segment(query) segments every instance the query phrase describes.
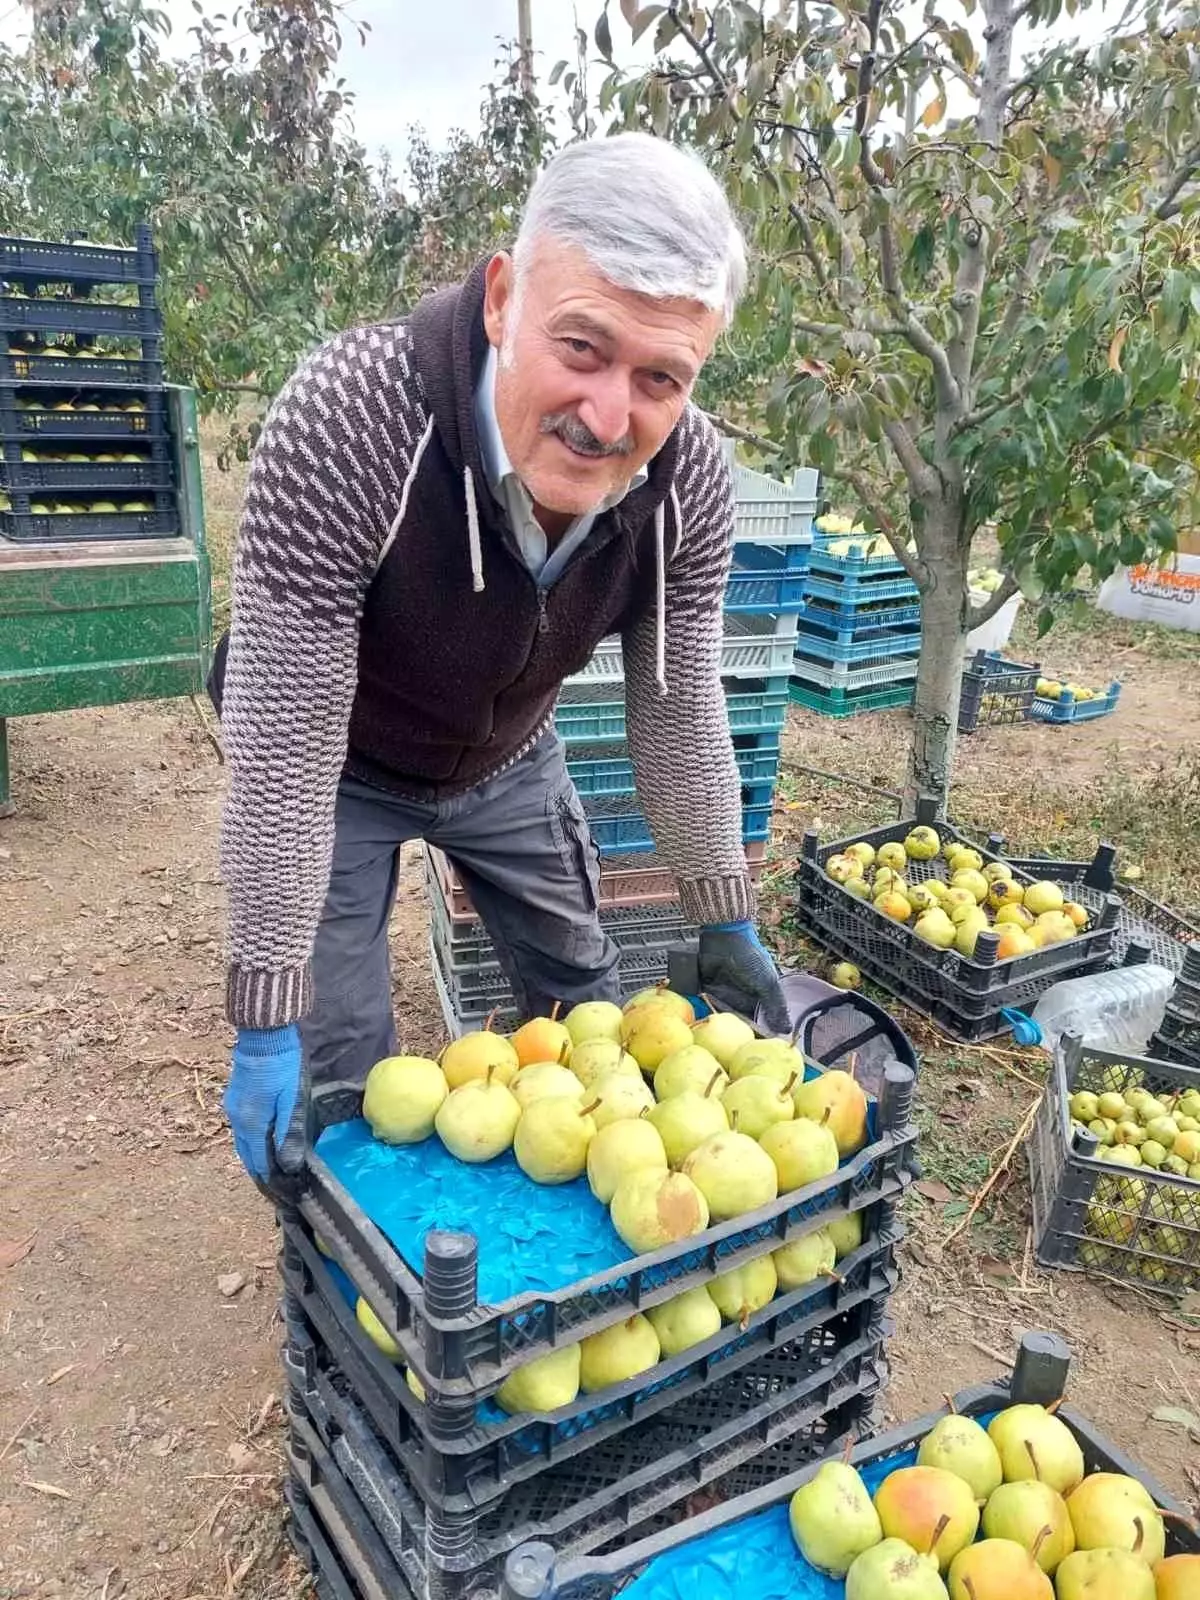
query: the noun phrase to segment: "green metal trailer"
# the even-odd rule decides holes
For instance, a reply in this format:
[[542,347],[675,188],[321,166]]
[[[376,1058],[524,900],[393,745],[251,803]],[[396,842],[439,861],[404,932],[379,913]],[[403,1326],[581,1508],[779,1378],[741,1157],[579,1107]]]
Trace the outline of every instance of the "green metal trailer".
[[37,546],[0,540],[0,816],[11,810],[6,720],[19,716],[133,701],[195,694],[202,689],[211,657],[211,583],[206,545],[195,395],[189,388],[167,386],[179,496],[181,535],[173,538]]

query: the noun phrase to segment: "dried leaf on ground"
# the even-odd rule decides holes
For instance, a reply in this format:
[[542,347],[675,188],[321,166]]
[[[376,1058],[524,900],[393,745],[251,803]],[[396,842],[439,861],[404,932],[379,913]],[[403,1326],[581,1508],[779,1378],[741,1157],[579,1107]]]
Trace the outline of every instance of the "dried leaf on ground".
[[32,1233],[22,1240],[0,1241],[0,1270],[4,1270],[13,1266],[22,1260],[31,1253],[37,1233]]
[[925,1198],[936,1204],[945,1204],[953,1198],[953,1192],[944,1184],[935,1180],[921,1180],[914,1185],[915,1189]]

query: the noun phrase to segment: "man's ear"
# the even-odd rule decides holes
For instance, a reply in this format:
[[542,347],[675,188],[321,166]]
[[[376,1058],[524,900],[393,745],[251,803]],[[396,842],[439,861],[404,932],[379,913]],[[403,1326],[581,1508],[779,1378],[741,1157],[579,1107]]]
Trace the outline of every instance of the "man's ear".
[[491,258],[485,270],[485,294],[483,310],[484,325],[490,344],[498,350],[503,344],[506,316],[511,314],[514,302],[514,286],[515,270],[512,258],[507,252],[499,252]]

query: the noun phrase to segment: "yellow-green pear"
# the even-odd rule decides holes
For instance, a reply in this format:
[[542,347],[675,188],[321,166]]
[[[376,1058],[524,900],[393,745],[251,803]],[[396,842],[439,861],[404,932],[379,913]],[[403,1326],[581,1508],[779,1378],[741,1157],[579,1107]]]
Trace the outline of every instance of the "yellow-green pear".
[[404,1145],[420,1142],[432,1135],[436,1113],[449,1092],[444,1075],[435,1061],[422,1057],[396,1056],[382,1059],[372,1067],[365,1081],[362,1113],[376,1139],[389,1144]]
[[471,1164],[485,1163],[509,1148],[522,1114],[520,1104],[508,1088],[496,1080],[472,1078],[451,1091],[438,1109],[435,1118],[435,1129],[448,1151],[458,1159]]
[[640,1075],[636,1078],[619,1071],[604,1074],[595,1080],[587,1094],[592,1118],[598,1130],[612,1122],[625,1121],[639,1117],[653,1109],[656,1103],[652,1090]]
[[973,1543],[956,1555],[949,1568],[947,1583],[951,1600],[1055,1600],[1053,1584],[1024,1547],[1011,1541],[991,1539]]
[[1155,1578],[1149,1566],[1139,1558],[1125,1551],[1116,1549],[1095,1549],[1075,1552],[1064,1559],[1057,1571],[1055,1581],[1057,1600],[1156,1600]]
[[715,1078],[706,1093],[685,1090],[656,1105],[648,1114],[651,1122],[661,1135],[669,1162],[674,1167],[680,1167],[693,1150],[714,1134],[729,1130],[728,1117],[717,1093]]
[[948,1600],[948,1593],[939,1573],[936,1558],[916,1551],[901,1539],[887,1538],[863,1552],[853,1562],[846,1576],[844,1600]]
[[594,1196],[606,1206],[610,1203],[622,1178],[637,1172],[657,1172],[662,1176],[667,1175],[668,1163],[661,1136],[647,1117],[607,1124],[599,1130],[588,1147],[586,1168],[589,1185]]
[[374,1345],[391,1361],[397,1362],[402,1359],[402,1352],[399,1346],[364,1297],[360,1295],[356,1300],[355,1311],[356,1319]]
[[660,1102],[686,1091],[706,1094],[712,1084],[712,1092],[719,1096],[728,1084],[729,1077],[710,1052],[699,1045],[688,1045],[665,1059],[655,1072],[653,1082],[654,1094]]
[[780,1193],[786,1193],[803,1187],[835,1172],[839,1164],[839,1154],[835,1138],[828,1128],[808,1118],[797,1117],[790,1121],[780,1121],[767,1128],[759,1138],[760,1145],[776,1165]]
[[749,1074],[725,1088],[721,1098],[731,1126],[755,1140],[759,1139],[774,1125],[792,1121],[796,1114],[789,1086],[770,1078]]
[[571,1039],[573,1048],[592,1040],[603,1039],[619,1043],[623,1016],[621,1008],[612,1002],[594,1001],[576,1004],[568,1014],[564,1024]]
[[658,1336],[663,1359],[675,1356],[715,1335],[721,1329],[721,1315],[706,1286],[701,1284],[650,1310],[646,1314]]
[[496,1402],[507,1414],[552,1412],[574,1402],[579,1393],[581,1369],[581,1345],[573,1342],[537,1358],[515,1370],[505,1381],[495,1395]]
[[747,1076],[763,1076],[773,1078],[779,1083],[802,1082],[805,1070],[805,1062],[802,1053],[787,1041],[780,1039],[753,1039],[740,1048],[730,1063],[729,1075],[735,1081]]
[[1152,1566],[1165,1556],[1165,1530],[1163,1520],[1152,1497],[1142,1484],[1132,1477],[1115,1473],[1097,1472],[1086,1476],[1067,1496],[1066,1502],[1075,1536],[1076,1548],[1080,1550],[1103,1548],[1126,1550]]
[[550,1096],[533,1102],[522,1114],[515,1129],[513,1148],[518,1165],[535,1183],[554,1185],[572,1181],[585,1171],[588,1146],[598,1130],[591,1114],[592,1105],[582,1106],[578,1099]]
[[716,1134],[692,1150],[683,1163],[682,1172],[694,1182],[706,1199],[711,1220],[723,1221],[754,1211],[774,1201],[778,1194],[778,1175],[771,1157],[749,1136],[733,1131]]
[[667,1057],[693,1043],[692,1030],[679,1016],[670,1012],[658,1004],[648,1002],[626,1018],[625,1048],[638,1063],[643,1072],[652,1076]]
[[769,1303],[777,1292],[778,1282],[776,1268],[771,1255],[767,1254],[716,1276],[708,1285],[708,1291],[724,1320],[745,1327],[750,1317]]
[[507,1085],[515,1075],[520,1065],[515,1048],[506,1037],[486,1028],[463,1036],[447,1045],[438,1062],[450,1089],[454,1090],[469,1081],[486,1079],[490,1075],[498,1084]]
[[1007,1408],[994,1417],[988,1427],[988,1432],[999,1452],[1006,1483],[1036,1478],[1065,1496],[1083,1479],[1085,1470],[1082,1452],[1074,1436],[1062,1421],[1039,1405],[1019,1404]]
[[640,1313],[631,1317],[581,1341],[580,1386],[584,1393],[591,1394],[615,1384],[620,1384],[652,1368],[660,1359],[659,1339],[649,1319]]
[[966,1481],[978,1501],[985,1501],[1003,1481],[1003,1472],[999,1454],[993,1442],[980,1424],[970,1417],[953,1414],[939,1420],[921,1442],[917,1457],[918,1465],[936,1467],[955,1473]]
[[833,1134],[841,1157],[852,1155],[866,1142],[867,1132],[868,1104],[866,1095],[850,1073],[835,1069],[821,1072],[793,1088],[793,1098],[797,1115],[826,1125]]
[[1042,1571],[1052,1576],[1060,1562],[1075,1549],[1075,1536],[1066,1502],[1053,1488],[1032,1478],[1001,1485],[993,1491],[983,1509],[982,1528],[987,1539],[999,1538],[1019,1543],[1033,1555]]
[[844,1577],[858,1555],[881,1542],[884,1534],[877,1512],[858,1472],[846,1461],[834,1460],[825,1462],[809,1481],[795,1491],[789,1505],[789,1521],[793,1538],[808,1564],[831,1577]]
[[584,1087],[576,1075],[567,1067],[554,1063],[536,1063],[520,1069],[508,1085],[524,1111],[538,1099],[557,1096],[570,1098],[582,1102]]
[[858,1249],[863,1243],[864,1232],[863,1211],[857,1211],[827,1223],[824,1228],[834,1243],[836,1254],[838,1260]]
[[681,1173],[638,1170],[620,1179],[613,1194],[610,1209],[612,1223],[621,1239],[638,1255],[657,1251],[681,1239],[702,1232],[709,1224],[709,1209],[703,1194],[692,1181]]
[[605,1039],[592,1039],[575,1046],[572,1051],[568,1065],[570,1070],[585,1088],[590,1088],[597,1078],[616,1071],[641,1079],[641,1070],[636,1060],[625,1051],[621,1045]]
[[825,1229],[819,1229],[786,1244],[772,1253],[780,1291],[787,1292],[802,1287],[831,1272],[835,1263],[835,1248]]
[[692,1041],[708,1050],[727,1071],[741,1048],[755,1039],[754,1029],[751,1025],[731,1012],[713,1012],[693,1027]]

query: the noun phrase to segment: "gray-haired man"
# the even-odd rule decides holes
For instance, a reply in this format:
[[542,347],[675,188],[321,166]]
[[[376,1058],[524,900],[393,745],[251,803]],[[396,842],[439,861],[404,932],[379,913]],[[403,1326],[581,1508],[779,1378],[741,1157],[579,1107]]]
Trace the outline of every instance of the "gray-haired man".
[[298,1162],[308,1082],[336,1077],[358,1079],[395,1047],[386,939],[400,844],[421,837],[443,848],[461,873],[526,1012],[617,994],[617,953],[598,922],[598,861],[552,725],[559,687],[609,634],[623,637],[628,737],[641,802],[689,917],[701,925],[700,972],[705,989],[746,1012],[765,1001],[777,1027],[787,1024],[775,969],[753,932],[754,896],[741,843],[739,787],[718,669],[733,520],[730,481],[714,434],[688,395],[745,282],[744,245],[722,191],[693,156],[641,134],[567,147],[535,183],[512,256],[498,253],[460,286],[430,297],[402,322],[347,331],[307,359],[273,406],[254,459],[237,550],[232,633],[215,675],[231,773],[221,841],[232,947],[226,1010],[238,1033],[226,1103],[238,1151],[251,1174],[268,1187]]

